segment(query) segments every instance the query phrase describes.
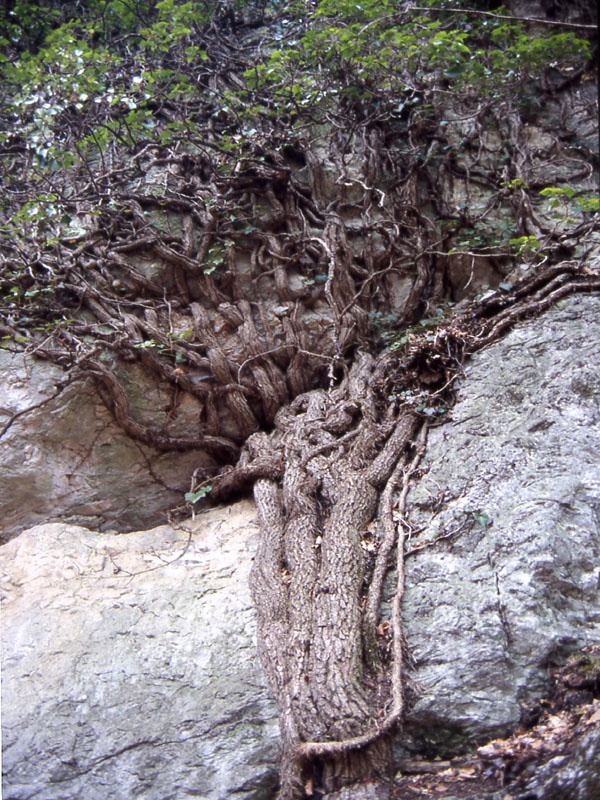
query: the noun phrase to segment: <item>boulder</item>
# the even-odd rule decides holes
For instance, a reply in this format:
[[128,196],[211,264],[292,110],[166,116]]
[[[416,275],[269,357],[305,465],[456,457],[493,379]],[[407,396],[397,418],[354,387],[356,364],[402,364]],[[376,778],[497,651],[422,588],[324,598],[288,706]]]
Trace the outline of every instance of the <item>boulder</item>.
[[[117,527],[121,530],[133,530],[162,522],[168,509],[183,502],[183,493],[189,489],[191,475],[196,468],[213,466],[213,460],[202,451],[162,452],[130,439],[118,426],[88,380],[64,386],[65,374],[59,366],[29,356],[0,349],[0,371],[3,377],[0,387],[0,537],[6,539],[27,527],[54,519],[64,519],[103,530]],[[173,403],[172,388],[150,381],[138,365],[129,364],[128,379],[135,392],[131,391],[133,413],[140,422],[181,435],[190,430],[195,431],[200,411],[198,402],[189,395],[179,396],[177,405]]]
[[59,523],[40,525],[21,534],[2,547],[3,625],[3,695],[4,797],[11,800],[129,800],[135,798],[174,800],[190,797],[219,800],[235,796],[245,800],[267,800],[276,779],[278,721],[255,654],[255,626],[247,582],[257,533],[254,505],[249,500],[211,510],[179,528],[167,526],[128,534],[100,534],[77,526]]
[[526,785],[521,793],[521,797],[539,800],[594,800],[600,796],[600,728],[588,733],[577,745],[572,754],[552,759],[538,771],[536,775]]
[[[596,800],[600,795],[600,728],[589,732],[580,739],[568,755],[558,755],[536,770],[536,775],[517,788],[509,786],[497,791],[469,794],[468,800]],[[438,800],[463,800],[463,796],[444,794]]]
[[506,338],[476,355],[468,364],[449,423],[431,430],[423,466],[426,474],[410,494],[411,521],[417,533],[408,546],[415,551],[407,557],[407,588],[404,605],[405,630],[419,696],[407,719],[408,745],[429,755],[452,756],[472,743],[508,732],[520,721],[520,704],[547,691],[547,668],[581,647],[600,641],[599,583],[600,579],[600,418],[600,325],[598,297],[578,296],[566,300],[539,319],[518,326]]

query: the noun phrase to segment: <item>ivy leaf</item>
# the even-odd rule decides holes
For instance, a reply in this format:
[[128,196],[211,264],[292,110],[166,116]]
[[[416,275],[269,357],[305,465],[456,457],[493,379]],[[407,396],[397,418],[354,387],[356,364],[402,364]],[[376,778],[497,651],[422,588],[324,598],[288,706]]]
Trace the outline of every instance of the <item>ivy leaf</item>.
[[478,510],[471,512],[474,520],[480,527],[487,528],[492,525],[492,518],[484,511]]
[[193,505],[208,495],[212,488],[211,486],[206,486],[201,488],[194,492],[187,492],[184,497],[187,502]]

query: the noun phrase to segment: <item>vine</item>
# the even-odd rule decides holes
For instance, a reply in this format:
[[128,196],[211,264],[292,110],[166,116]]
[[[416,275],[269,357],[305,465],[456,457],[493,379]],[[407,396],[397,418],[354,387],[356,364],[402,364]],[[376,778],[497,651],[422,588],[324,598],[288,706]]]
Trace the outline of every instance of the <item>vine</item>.
[[[283,759],[280,800],[303,797],[308,786],[330,789],[389,769],[389,734],[401,718],[405,699],[400,611],[404,546],[390,513],[399,490],[400,518],[428,429],[451,405],[453,385],[464,356],[500,337],[516,321],[575,291],[599,291],[599,278],[585,260],[597,242],[598,204],[592,180],[598,165],[589,140],[569,128],[574,86],[579,119],[591,128],[597,115],[587,76],[594,42],[588,18],[536,32],[501,6],[492,12],[432,0],[417,7],[378,0],[276,3],[122,2],[49,3],[45,17],[32,0],[18,0],[3,17],[0,135],[4,195],[0,203],[0,343],[61,364],[72,377],[90,379],[126,434],[159,450],[201,448],[215,457],[213,473],[196,474],[186,500],[189,508],[254,486],[263,532],[252,578],[262,660],[281,713]],[[197,428],[186,437],[139,423],[118,374],[133,362],[167,385],[196,397],[202,409]],[[395,548],[398,577],[390,642],[379,631],[378,611],[383,578]],[[374,516],[381,520],[381,538],[371,560],[364,558],[363,534]],[[562,124],[547,124],[542,98]],[[551,166],[555,181],[540,178]]]

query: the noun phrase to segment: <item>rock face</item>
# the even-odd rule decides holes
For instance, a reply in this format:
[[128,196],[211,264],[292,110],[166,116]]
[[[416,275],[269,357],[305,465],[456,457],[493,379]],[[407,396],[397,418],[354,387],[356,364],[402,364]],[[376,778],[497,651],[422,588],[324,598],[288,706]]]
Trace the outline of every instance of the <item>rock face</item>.
[[[5,594],[3,644],[5,800],[130,800],[181,800],[185,798],[263,800],[273,797],[277,758],[277,717],[256,658],[248,578],[256,537],[253,504],[248,500],[203,514],[186,529],[161,528],[123,535],[97,533],[69,524],[44,524],[28,530],[1,548]],[[519,721],[520,703],[546,692],[546,668],[578,648],[600,640],[599,568],[600,562],[600,376],[600,323],[597,297],[571,297],[538,320],[521,325],[500,342],[470,360],[450,424],[431,430],[423,480],[408,495],[413,522],[421,530],[409,547],[439,539],[408,556],[405,629],[420,697],[410,712],[399,750],[428,755],[455,755],[469,745],[509,730]],[[596,800],[598,783],[588,759],[598,751],[598,739],[592,733],[570,760],[550,764],[533,789],[542,800]]]
[[277,735],[276,711],[268,695],[256,657],[248,578],[255,543],[254,506],[249,500],[210,511],[189,525],[189,532],[164,526],[148,531],[122,535],[94,533],[81,527],[56,523],[34,527],[2,547],[4,599],[3,651],[4,800],[128,800],[132,798],[175,800],[191,797],[221,800],[233,796],[255,800],[269,797],[276,777]]
[[546,668],[577,648],[600,641],[600,374],[600,326],[598,297],[579,297],[566,301],[536,321],[519,326],[503,340],[471,359],[449,424],[431,431],[424,466],[428,472],[409,497],[413,524],[424,529],[411,545],[445,536],[407,559],[407,590],[404,607],[408,644],[416,665],[412,676],[423,692],[408,718],[413,746],[438,754],[453,754],[471,741],[502,733],[519,721],[520,703],[546,691]]
[[[24,355],[0,350],[0,431],[7,428],[0,436],[0,533],[5,539],[26,527],[53,519],[64,518],[92,527],[130,530],[156,524],[167,509],[181,503],[194,469],[212,465],[212,460],[201,451],[159,453],[146,445],[134,442],[123,433],[89,384],[81,382],[68,386],[60,393],[56,389],[66,376],[59,367]],[[132,411],[140,422],[160,428],[168,424],[171,432],[184,433],[194,430],[199,413],[197,401],[189,395],[182,395],[174,406],[169,388],[150,383],[136,365],[129,365],[129,383],[136,386]]]
[[[535,776],[516,791],[510,786],[499,791],[476,794],[470,794],[468,800],[506,800],[511,797],[517,800],[596,800],[600,795],[600,729],[596,729],[584,736],[579,742],[572,753],[567,756],[563,755],[553,758],[536,771]],[[441,800],[463,800],[460,797],[445,795]]]

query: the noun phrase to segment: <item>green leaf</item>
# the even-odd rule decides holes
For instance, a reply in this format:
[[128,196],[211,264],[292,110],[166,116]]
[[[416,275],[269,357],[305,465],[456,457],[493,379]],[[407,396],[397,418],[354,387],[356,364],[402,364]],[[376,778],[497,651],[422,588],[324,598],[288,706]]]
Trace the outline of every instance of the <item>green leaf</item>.
[[597,197],[582,197],[575,200],[583,212],[592,213],[596,212],[600,210],[600,199]]
[[201,487],[201,488],[194,492],[187,492],[184,497],[187,503],[194,504],[208,495],[213,488],[210,486]]
[[484,528],[490,527],[492,524],[492,519],[486,512],[480,511],[473,511],[472,514],[473,518],[477,524]]

